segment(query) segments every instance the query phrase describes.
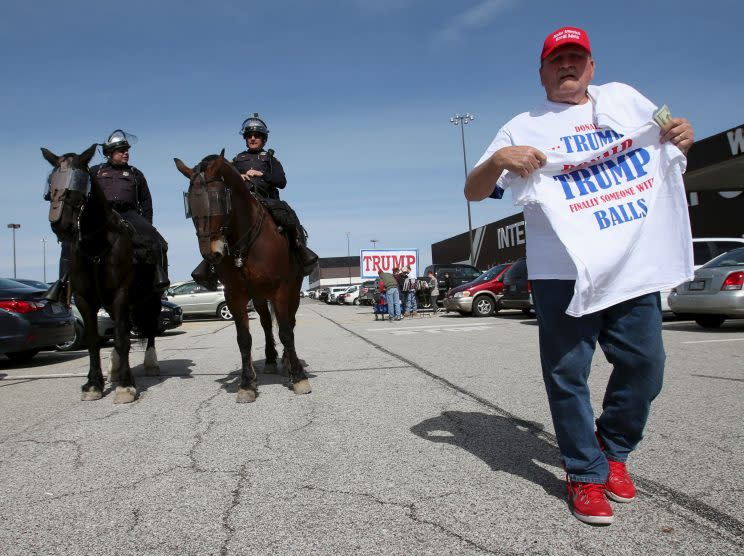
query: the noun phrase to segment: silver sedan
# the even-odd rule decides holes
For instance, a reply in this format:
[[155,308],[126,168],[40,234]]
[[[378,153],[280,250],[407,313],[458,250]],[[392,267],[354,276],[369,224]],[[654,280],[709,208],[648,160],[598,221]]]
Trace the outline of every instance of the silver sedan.
[[708,328],[717,328],[727,319],[744,319],[744,248],[737,248],[720,255],[697,270],[693,280],[682,284],[673,289],[668,298],[669,305],[674,314],[691,316],[701,326]]

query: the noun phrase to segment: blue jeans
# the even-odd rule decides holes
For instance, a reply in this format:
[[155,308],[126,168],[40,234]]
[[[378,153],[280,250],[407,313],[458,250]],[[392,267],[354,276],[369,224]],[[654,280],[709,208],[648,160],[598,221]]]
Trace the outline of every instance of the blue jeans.
[[[582,317],[572,317],[564,314],[574,291],[574,280],[533,280],[532,290],[538,321],[542,370],[553,422],[564,466],[571,480],[580,482],[605,483],[609,469],[607,459],[624,462],[641,439],[652,401],[659,393],[662,386],[665,357],[662,339],[660,297],[658,293],[647,294]],[[595,423],[587,381],[597,341],[613,368],[602,403],[602,413],[596,421],[596,429],[605,446],[605,451],[601,452],[595,433]]]
[[385,293],[388,306],[388,311],[389,319],[399,318],[401,315],[401,309],[399,292],[397,288],[391,288],[387,289]]
[[406,308],[406,313],[410,314],[413,312],[417,311],[417,300],[415,291],[409,291],[405,292]]

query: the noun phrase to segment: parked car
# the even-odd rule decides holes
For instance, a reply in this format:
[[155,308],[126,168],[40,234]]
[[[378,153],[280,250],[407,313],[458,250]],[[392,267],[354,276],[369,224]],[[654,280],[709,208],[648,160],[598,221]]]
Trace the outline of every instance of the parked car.
[[379,290],[379,284],[378,280],[369,280],[363,282],[360,287],[360,291],[358,299],[359,303],[365,305],[373,305],[375,301],[375,295]]
[[359,304],[360,286],[356,285],[353,285],[348,287],[345,291],[338,295],[339,303],[346,304],[357,305]]
[[66,305],[42,299],[46,292],[46,288],[35,288],[13,280],[0,278],[0,352],[15,362],[29,361],[41,350],[54,350],[58,344],[69,341],[74,335],[74,318],[70,309]]
[[[177,305],[169,301],[161,299],[161,309],[158,319],[158,325],[157,334],[161,335],[167,330],[181,326],[183,319],[182,309]],[[57,346],[57,349],[61,351],[72,351],[84,348],[85,334],[84,322],[82,316],[75,303],[73,298],[73,302],[71,307],[75,321],[75,334],[72,339]],[[103,343],[114,338],[114,322],[106,309],[100,308],[97,314],[97,324],[99,340]],[[139,337],[139,333],[134,325],[131,331],[132,336]]]
[[337,296],[344,291],[350,286],[346,286],[342,286],[334,287],[329,288],[329,292],[325,303],[332,304],[338,304]]
[[435,264],[427,266],[424,270],[423,276],[428,277],[428,272],[432,271],[437,279],[440,292],[440,296],[444,297],[445,292],[444,283],[444,277],[445,273],[449,274],[451,287],[455,287],[472,281],[480,276],[482,272],[472,265],[456,263],[450,264]]
[[520,258],[512,264],[503,277],[503,294],[499,301],[501,308],[506,309],[519,309],[528,316],[534,315],[534,307],[531,292],[531,282],[528,280],[526,258]]
[[38,289],[48,290],[51,285],[45,282],[37,280],[20,278],[13,278],[14,281],[19,282],[25,285]]
[[322,301],[327,301],[329,293],[329,288],[323,288],[317,292],[317,300]]
[[[695,271],[716,257],[735,248],[744,247],[744,238],[710,237],[712,238],[693,238],[693,260]],[[671,290],[664,290],[660,291],[662,311],[667,313],[672,311],[668,299]]]
[[501,309],[499,302],[503,294],[504,285],[503,278],[511,263],[507,263],[494,266],[472,281],[451,289],[443,302],[445,308],[448,312],[456,311],[463,315],[488,316]]
[[184,316],[191,315],[214,316],[227,321],[232,320],[232,314],[225,300],[224,289],[223,285],[219,283],[217,291],[212,291],[200,285],[193,281],[189,281],[169,288],[166,292],[167,300],[172,302],[181,307]]
[[726,319],[744,319],[744,246],[718,256],[695,271],[695,278],[674,288],[668,297],[669,305],[675,314],[690,315],[703,328],[716,328],[721,326]]

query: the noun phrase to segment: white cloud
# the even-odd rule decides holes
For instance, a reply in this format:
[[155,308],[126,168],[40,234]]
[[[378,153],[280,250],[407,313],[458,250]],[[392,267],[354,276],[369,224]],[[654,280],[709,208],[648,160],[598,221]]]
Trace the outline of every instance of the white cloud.
[[495,17],[506,9],[512,4],[512,0],[485,0],[451,19],[449,23],[438,33],[437,38],[442,41],[452,41],[459,40],[468,30],[484,26],[491,22]]

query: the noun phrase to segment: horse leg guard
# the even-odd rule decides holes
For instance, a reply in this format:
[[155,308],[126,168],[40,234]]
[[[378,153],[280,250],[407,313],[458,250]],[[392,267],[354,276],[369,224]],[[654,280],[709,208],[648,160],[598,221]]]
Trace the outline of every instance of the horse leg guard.
[[144,364],[145,376],[158,376],[160,373],[160,369],[158,361],[155,347],[153,346],[147,348],[145,352]]
[[119,355],[115,348],[111,352],[109,361],[108,374],[108,382],[117,382],[119,379],[119,371],[121,363]]
[[132,387],[126,387],[118,386],[115,391],[114,404],[121,404],[130,403],[134,401],[136,397],[136,388]]

